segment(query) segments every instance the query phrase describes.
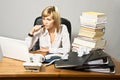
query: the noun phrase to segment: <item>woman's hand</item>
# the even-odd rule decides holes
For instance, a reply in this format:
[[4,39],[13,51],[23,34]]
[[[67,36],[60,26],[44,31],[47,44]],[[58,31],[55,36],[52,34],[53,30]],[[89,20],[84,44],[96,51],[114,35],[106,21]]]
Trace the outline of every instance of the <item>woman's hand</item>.
[[48,53],[49,52],[49,48],[42,48],[38,51]]
[[41,48],[41,49],[34,51],[30,51],[30,53],[37,54],[41,54],[45,56],[47,53],[48,55],[49,49],[47,48]]
[[41,49],[31,52],[37,54],[35,53],[39,53],[45,56],[47,53],[48,55],[49,49],[50,48],[41,48]]
[[31,35],[35,34],[33,33],[39,31],[42,27],[42,25],[35,25],[30,32]]

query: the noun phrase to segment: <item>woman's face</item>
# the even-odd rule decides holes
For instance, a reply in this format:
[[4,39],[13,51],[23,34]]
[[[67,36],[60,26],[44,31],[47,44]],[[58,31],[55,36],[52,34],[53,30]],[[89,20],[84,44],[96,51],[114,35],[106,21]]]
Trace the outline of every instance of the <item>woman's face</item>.
[[50,29],[53,28],[54,24],[54,18],[53,20],[52,15],[50,15],[46,17],[43,17],[42,21],[43,19],[43,25],[44,25],[46,29]]

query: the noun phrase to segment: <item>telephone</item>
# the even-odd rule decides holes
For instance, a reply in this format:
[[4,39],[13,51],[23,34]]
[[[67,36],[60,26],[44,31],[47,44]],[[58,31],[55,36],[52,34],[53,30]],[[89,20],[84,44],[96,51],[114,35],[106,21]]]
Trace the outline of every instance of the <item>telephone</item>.
[[29,57],[29,61],[24,62],[23,65],[26,70],[27,71],[36,72],[40,72],[41,70],[42,65],[44,65],[41,63],[45,61],[45,57],[43,55],[39,54],[31,54],[30,52]]

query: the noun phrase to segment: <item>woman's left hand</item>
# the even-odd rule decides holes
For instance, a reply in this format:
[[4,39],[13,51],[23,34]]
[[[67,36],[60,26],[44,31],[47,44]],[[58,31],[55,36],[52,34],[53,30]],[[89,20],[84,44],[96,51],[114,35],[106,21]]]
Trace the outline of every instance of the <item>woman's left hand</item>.
[[43,52],[49,53],[47,52],[49,52],[49,48],[42,48],[38,51]]
[[41,54],[45,56],[47,53],[48,55],[49,49],[50,48],[42,48],[40,49],[35,51],[31,51],[31,53],[36,54]]

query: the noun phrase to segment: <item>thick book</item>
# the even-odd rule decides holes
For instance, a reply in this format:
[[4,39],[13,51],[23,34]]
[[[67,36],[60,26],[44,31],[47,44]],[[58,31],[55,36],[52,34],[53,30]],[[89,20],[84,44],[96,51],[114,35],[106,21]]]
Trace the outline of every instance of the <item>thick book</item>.
[[78,35],[77,37],[79,37],[85,40],[94,41],[100,40],[103,39],[103,36],[99,37],[101,36],[90,38],[91,37],[82,36]]
[[106,23],[94,24],[88,24],[90,23],[86,24],[88,23],[82,23],[81,21],[81,26],[82,26],[95,29],[98,28],[96,29],[101,29],[105,28]]
[[105,13],[95,12],[82,12],[82,15],[80,17],[80,22],[82,26],[87,26],[93,28],[101,28],[105,27],[105,25],[107,22],[107,18]]
[[80,30],[78,35],[87,37],[95,39],[93,38],[100,38],[104,35],[104,31],[101,29],[95,29],[84,27],[80,27]]
[[104,32],[104,28],[99,29],[101,28],[92,28],[84,26],[82,26],[81,25],[80,30],[86,31],[97,32]]
[[89,18],[95,18],[93,19],[100,18],[106,18],[106,14],[101,12],[92,12],[88,11],[90,12],[82,12],[82,16]]
[[102,18],[98,18],[92,19],[88,17],[80,16],[80,22],[83,24],[87,24],[85,23],[89,24],[93,25],[91,24],[96,24],[107,23],[107,19],[105,18],[106,19]]
[[86,38],[87,39],[80,37],[76,37],[75,39],[74,37],[73,44],[81,45],[82,46],[86,46],[92,48],[99,48],[103,49],[104,48],[106,44],[106,40],[105,39],[95,40],[88,39]]

